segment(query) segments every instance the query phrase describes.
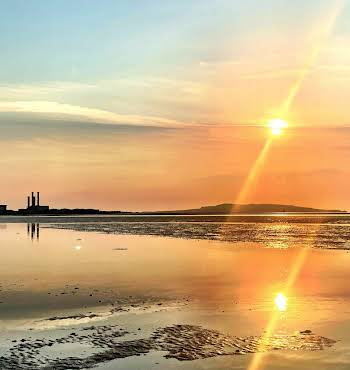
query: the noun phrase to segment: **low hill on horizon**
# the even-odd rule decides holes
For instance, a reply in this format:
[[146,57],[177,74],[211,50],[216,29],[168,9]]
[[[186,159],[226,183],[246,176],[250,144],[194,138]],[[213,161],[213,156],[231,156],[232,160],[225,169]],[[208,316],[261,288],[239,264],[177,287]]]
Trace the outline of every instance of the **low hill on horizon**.
[[298,206],[293,205],[273,204],[246,204],[236,205],[229,203],[220,204],[211,206],[203,206],[199,208],[195,209],[164,211],[150,212],[156,214],[224,214],[247,213],[281,213],[285,212],[308,213],[343,213],[347,211],[335,210],[329,210]]

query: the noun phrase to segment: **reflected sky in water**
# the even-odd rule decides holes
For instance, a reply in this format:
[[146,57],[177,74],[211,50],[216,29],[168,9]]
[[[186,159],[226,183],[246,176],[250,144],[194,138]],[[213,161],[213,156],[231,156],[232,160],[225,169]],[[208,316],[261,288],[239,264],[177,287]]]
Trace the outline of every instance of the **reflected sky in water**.
[[[151,236],[106,234],[93,232],[49,229],[44,225],[32,224],[9,224],[0,229],[1,243],[0,278],[1,282],[0,301],[0,312],[10,317],[12,312],[44,310],[63,308],[102,305],[122,295],[150,295],[160,297],[192,298],[201,309],[234,310],[237,305],[246,304],[249,309],[259,312],[269,312],[275,309],[274,300],[277,294],[284,291],[286,282],[302,248],[263,249],[261,243],[230,243],[208,240],[198,240]],[[295,282],[288,292],[288,310],[281,310],[286,315],[298,317],[301,313],[300,308],[306,302],[317,307],[318,302],[342,301],[350,298],[349,271],[350,254],[345,251],[337,251],[310,249]],[[282,243],[271,238],[270,243]],[[280,300],[280,308],[284,303]]]

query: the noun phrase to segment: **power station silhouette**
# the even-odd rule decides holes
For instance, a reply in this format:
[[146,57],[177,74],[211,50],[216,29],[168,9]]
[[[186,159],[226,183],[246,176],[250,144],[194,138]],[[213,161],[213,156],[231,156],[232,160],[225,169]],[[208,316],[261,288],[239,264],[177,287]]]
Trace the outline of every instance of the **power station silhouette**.
[[18,210],[19,212],[27,214],[36,214],[45,213],[49,211],[49,206],[45,205],[40,205],[40,194],[38,191],[36,198],[33,191],[31,194],[32,195],[27,197],[27,208]]
[[27,208],[22,208],[17,211],[12,210],[8,209],[7,204],[0,204],[0,215],[18,216],[37,215],[54,215],[58,216],[63,215],[85,215],[108,214],[121,214],[121,211],[102,211],[98,209],[84,208],[76,208],[72,209],[66,208],[61,209],[51,208],[47,205],[40,205],[40,194],[38,191],[37,193],[31,192],[31,195],[27,195]]

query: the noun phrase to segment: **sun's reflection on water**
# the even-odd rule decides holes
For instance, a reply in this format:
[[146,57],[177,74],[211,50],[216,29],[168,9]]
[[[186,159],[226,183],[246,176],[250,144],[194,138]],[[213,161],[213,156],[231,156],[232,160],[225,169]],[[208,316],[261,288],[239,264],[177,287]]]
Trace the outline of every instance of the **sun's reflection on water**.
[[279,311],[283,312],[287,310],[287,304],[288,298],[282,293],[278,293],[275,298],[274,301],[276,307],[278,311]]

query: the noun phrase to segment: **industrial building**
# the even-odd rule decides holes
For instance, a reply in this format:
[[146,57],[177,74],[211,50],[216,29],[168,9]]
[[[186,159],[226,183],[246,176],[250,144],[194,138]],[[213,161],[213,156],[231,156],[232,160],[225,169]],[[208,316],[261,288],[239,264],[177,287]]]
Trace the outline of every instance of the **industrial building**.
[[97,209],[66,209],[68,208],[60,209],[50,209],[49,206],[40,204],[40,193],[38,192],[36,193],[32,192],[27,198],[27,207],[25,208],[18,209],[18,211],[13,210],[9,210],[6,205],[0,205],[0,215],[19,215],[23,216],[32,215],[66,215],[101,214],[109,214],[122,213],[119,211],[109,212],[101,211]]
[[32,195],[27,197],[27,208],[25,209],[19,209],[20,214],[21,213],[32,214],[44,213],[49,211],[49,206],[40,205],[40,194],[41,193],[37,192],[36,198],[33,191],[31,194]]

